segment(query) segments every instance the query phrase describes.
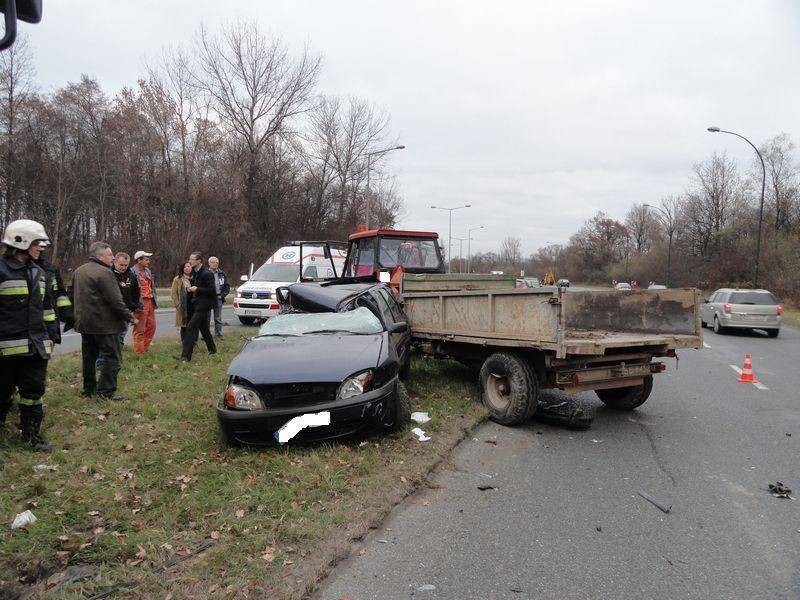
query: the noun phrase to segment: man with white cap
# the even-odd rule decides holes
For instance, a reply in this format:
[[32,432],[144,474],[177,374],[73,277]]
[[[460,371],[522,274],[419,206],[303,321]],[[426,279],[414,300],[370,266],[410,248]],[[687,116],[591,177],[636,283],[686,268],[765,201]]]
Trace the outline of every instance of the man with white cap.
[[149,267],[150,257],[154,254],[139,249],[134,255],[134,261],[133,272],[136,276],[140,285],[142,309],[134,314],[138,320],[133,329],[134,349],[135,354],[142,354],[148,350],[156,331],[156,322],[157,294],[155,280]]

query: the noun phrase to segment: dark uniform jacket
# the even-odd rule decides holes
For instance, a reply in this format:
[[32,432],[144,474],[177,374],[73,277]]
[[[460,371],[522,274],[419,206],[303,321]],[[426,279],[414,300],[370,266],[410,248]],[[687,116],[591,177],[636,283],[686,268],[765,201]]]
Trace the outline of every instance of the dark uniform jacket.
[[42,358],[49,358],[52,348],[48,331],[48,325],[56,320],[53,298],[45,271],[32,261],[25,263],[19,262],[10,252],[0,256],[0,359],[13,357],[38,355]]
[[48,288],[52,295],[52,301],[54,304],[56,317],[54,321],[48,321],[47,324],[50,339],[59,344],[61,343],[61,324],[64,324],[64,332],[74,327],[74,312],[72,304],[68,296],[59,271],[56,267],[42,256],[36,262],[45,272],[47,278]]
[[125,305],[119,285],[111,267],[92,257],[88,262],[76,269],[73,279],[75,317],[75,330],[80,333],[93,335],[114,334],[123,331],[132,320],[131,312]]
[[216,300],[216,288],[213,273],[203,265],[198,271],[193,270],[190,279],[191,285],[198,288],[195,292],[191,292],[186,295],[190,297],[189,303],[193,312],[200,311],[206,311],[212,309]]
[[126,269],[126,271],[121,273],[112,268],[114,274],[118,282],[125,306],[132,312],[142,310],[141,290],[138,278],[135,272],[131,269]]

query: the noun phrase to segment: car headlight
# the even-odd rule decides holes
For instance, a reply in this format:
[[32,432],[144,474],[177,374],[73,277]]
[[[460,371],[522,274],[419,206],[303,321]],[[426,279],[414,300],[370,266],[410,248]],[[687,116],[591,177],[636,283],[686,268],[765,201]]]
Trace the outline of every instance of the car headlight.
[[243,293],[241,291],[237,290],[236,293],[236,298],[241,298],[243,297]]
[[338,399],[345,399],[365,393],[371,389],[372,378],[373,374],[371,370],[368,370],[348,378],[339,386]]
[[225,395],[225,404],[228,408],[232,408],[244,410],[261,410],[265,408],[263,403],[258,393],[251,388],[235,384],[228,385]]

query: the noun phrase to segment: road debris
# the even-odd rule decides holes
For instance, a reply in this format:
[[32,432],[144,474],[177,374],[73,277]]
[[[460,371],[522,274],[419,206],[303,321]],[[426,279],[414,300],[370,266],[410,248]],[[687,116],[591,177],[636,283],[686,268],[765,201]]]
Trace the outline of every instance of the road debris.
[[423,424],[431,420],[427,412],[412,412],[410,417],[412,421],[417,422],[415,423]]
[[594,416],[592,411],[581,406],[577,406],[566,401],[553,404],[547,404],[540,402],[533,416],[534,420],[554,425],[558,425],[576,429],[587,429],[591,427]]
[[434,585],[430,584],[425,584],[414,589],[417,591],[425,592],[429,591],[433,591],[437,588]]
[[418,441],[423,442],[429,441],[432,438],[428,436],[427,437],[424,431],[418,427],[414,427],[411,431],[418,439]]
[[330,425],[330,411],[323,411],[318,413],[307,413],[293,418],[286,423],[274,434],[275,438],[280,444],[284,444],[293,438],[303,429],[309,427],[313,427],[326,426]]
[[670,514],[672,506],[671,504],[668,506],[660,502],[645,492],[640,490],[638,493],[640,496],[655,506],[659,509],[666,514]]
[[779,481],[774,484],[768,484],[769,491],[774,497],[779,498],[787,498],[791,499],[792,490],[783,484],[783,483]]
[[33,469],[36,472],[54,472],[58,470],[58,466],[56,465],[39,464],[34,466]]
[[597,444],[604,443],[605,440],[592,439],[591,442]]
[[33,513],[29,509],[23,512],[16,515],[13,520],[11,524],[11,528],[12,530],[25,527],[36,523],[37,519]]
[[477,489],[481,491],[494,490],[498,489],[497,487],[489,485],[481,485],[477,486]]
[[489,444],[495,446],[497,446],[498,442],[495,440],[484,440],[484,443]]

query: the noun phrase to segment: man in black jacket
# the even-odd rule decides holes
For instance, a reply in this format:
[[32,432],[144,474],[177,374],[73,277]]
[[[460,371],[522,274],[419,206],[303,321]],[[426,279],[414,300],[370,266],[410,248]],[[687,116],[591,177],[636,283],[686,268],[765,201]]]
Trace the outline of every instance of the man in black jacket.
[[191,286],[187,288],[187,303],[188,321],[182,347],[181,361],[190,362],[194,346],[198,338],[198,333],[201,333],[206,344],[209,354],[216,354],[216,348],[213,337],[210,332],[209,322],[210,314],[216,300],[216,289],[213,274],[203,266],[203,256],[201,252],[195,251],[190,254],[189,261],[192,267],[190,279]]

